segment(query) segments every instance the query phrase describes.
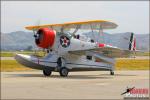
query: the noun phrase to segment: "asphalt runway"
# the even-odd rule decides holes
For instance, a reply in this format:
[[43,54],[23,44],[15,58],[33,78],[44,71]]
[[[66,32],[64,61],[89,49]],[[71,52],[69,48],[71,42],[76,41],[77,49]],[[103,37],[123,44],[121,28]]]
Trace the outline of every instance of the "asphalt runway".
[[109,71],[104,71],[80,72],[75,72],[69,73],[69,77],[64,78],[59,76],[59,74],[55,72],[49,77],[45,77],[43,76],[41,71],[32,71],[30,72],[1,72],[1,98],[4,99],[123,99],[124,96],[120,94],[124,92],[126,92],[125,91],[127,87],[144,88],[148,88],[149,90],[149,71],[115,71],[115,75],[113,76],[109,75]]

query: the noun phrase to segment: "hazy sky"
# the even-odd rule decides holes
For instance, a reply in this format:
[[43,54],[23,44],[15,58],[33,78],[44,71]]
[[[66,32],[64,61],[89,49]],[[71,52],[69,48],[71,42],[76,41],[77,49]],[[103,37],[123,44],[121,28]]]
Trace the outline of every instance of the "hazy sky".
[[82,21],[99,19],[110,20],[118,24],[120,26],[116,29],[112,30],[105,31],[107,32],[112,33],[129,32],[131,32],[131,31],[137,34],[149,33],[149,1],[97,1],[2,1],[1,4],[1,28],[2,33],[6,33],[16,31],[26,31],[24,27],[29,25],[46,24],[57,23],[61,23],[71,21]]

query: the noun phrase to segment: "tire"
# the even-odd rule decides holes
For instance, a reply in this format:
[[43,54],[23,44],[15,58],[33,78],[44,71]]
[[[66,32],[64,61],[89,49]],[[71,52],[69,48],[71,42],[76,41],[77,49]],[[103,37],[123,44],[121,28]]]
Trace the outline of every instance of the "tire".
[[114,72],[112,71],[110,71],[110,75],[114,75]]
[[43,70],[44,77],[45,76],[50,76],[52,72],[51,70]]
[[67,77],[69,72],[69,70],[67,68],[63,67],[62,67],[59,72],[60,74],[60,76],[65,77]]

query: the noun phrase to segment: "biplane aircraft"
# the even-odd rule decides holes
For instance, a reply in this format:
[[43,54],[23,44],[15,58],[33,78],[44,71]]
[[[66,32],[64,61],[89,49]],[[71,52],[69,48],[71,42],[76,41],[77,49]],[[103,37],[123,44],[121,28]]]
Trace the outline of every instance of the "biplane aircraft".
[[[106,34],[102,31],[108,29],[115,29],[118,25],[114,23],[109,21],[101,20],[90,20],[92,21],[74,22],[59,24],[54,24],[44,25],[30,26],[24,27],[28,30],[32,30],[34,34],[35,40],[36,45],[39,47],[47,50],[47,55],[41,58],[32,55],[16,54],[15,59],[20,63],[28,67],[35,69],[42,70],[44,75],[46,76],[50,76],[53,71],[61,73],[60,74],[60,76],[67,77],[69,72],[78,71],[110,71],[110,75],[114,75],[114,69],[115,58],[118,57],[127,57],[132,52],[136,49],[135,38],[134,34],[131,32],[128,34],[124,34],[124,37],[119,41],[120,43],[120,47],[115,46],[107,44],[106,43],[101,41],[103,38],[103,34]],[[98,32],[99,34],[97,38],[99,38],[98,40],[96,39],[88,38],[81,33],[86,31],[87,32],[89,31],[93,33]]]

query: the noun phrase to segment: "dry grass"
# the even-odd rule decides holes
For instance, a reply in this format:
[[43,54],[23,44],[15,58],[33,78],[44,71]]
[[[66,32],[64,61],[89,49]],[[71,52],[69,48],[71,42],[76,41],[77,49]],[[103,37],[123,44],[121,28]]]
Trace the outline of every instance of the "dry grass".
[[119,59],[117,60],[116,61],[116,65],[115,63],[116,69],[117,70],[149,70],[149,59]]
[[[149,59],[117,59],[116,62],[115,67],[116,65],[116,70],[149,70]],[[17,60],[1,60],[1,71],[29,71],[33,70],[33,69],[25,67],[17,62],[15,61]]]
[[[9,51],[1,51],[1,57],[13,57],[14,55],[14,53],[27,54],[27,55],[31,54],[35,54],[35,52],[33,51],[14,51],[16,52],[12,51],[13,52]],[[131,56],[149,56],[150,54],[150,52],[138,52],[135,54],[131,54]],[[42,51],[37,51],[37,55],[42,56],[44,55],[44,52]]]
[[36,55],[34,51],[17,51],[15,52],[11,51],[13,52],[9,51],[2,51],[1,53],[1,57],[13,57],[16,53],[21,54],[32,55],[30,54],[40,56],[44,56],[45,52],[41,51],[36,52]]
[[20,64],[15,60],[1,60],[1,71],[21,71],[34,70],[29,68],[28,68]]

